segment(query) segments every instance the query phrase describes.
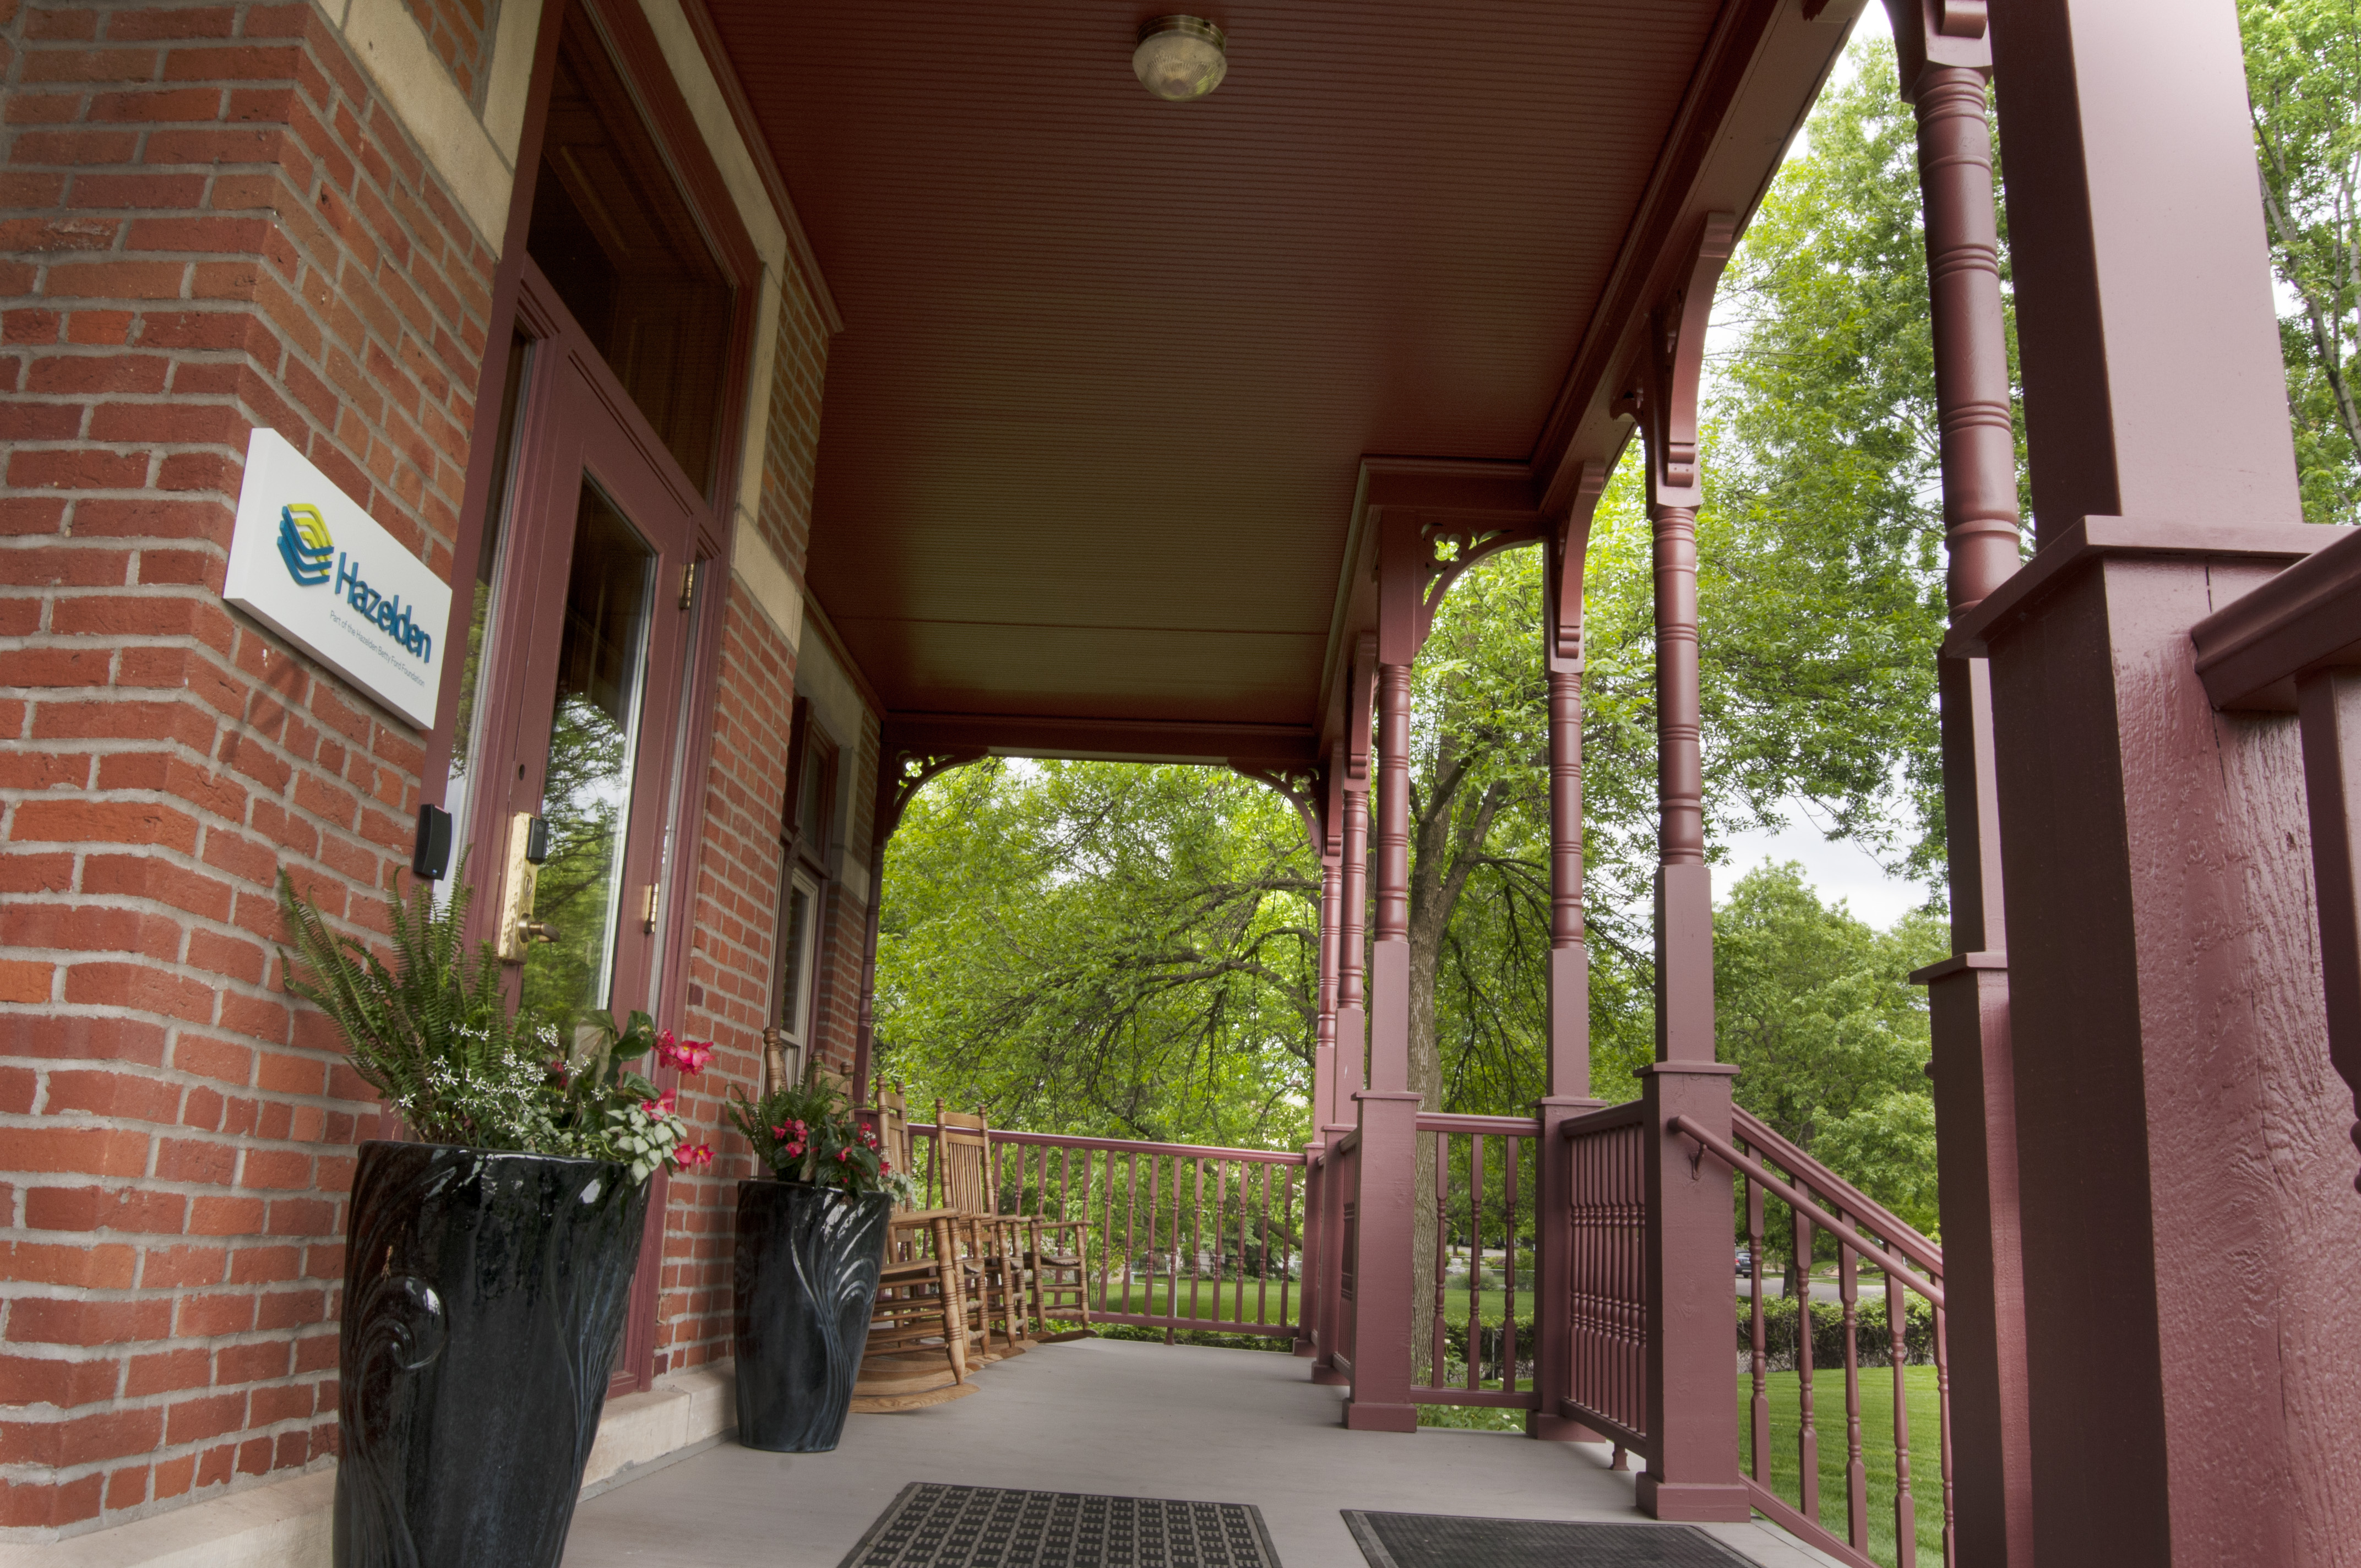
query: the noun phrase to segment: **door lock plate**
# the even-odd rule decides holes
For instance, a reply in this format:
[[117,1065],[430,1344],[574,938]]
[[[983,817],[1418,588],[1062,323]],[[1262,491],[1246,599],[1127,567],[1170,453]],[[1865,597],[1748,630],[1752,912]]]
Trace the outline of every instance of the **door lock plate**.
[[532,813],[513,813],[506,850],[497,945],[500,959],[521,963],[533,941],[554,939],[555,932],[533,917],[540,864],[546,852],[546,828],[543,819]]

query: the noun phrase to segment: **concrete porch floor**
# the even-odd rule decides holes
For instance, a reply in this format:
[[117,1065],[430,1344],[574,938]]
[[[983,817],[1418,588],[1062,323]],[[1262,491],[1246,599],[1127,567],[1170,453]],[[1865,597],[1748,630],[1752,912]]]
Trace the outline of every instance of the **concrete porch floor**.
[[[775,1455],[724,1442],[596,1497],[577,1509],[564,1568],[701,1568],[736,1561],[790,1568],[833,1568],[904,1486],[915,1481],[1246,1503],[1259,1507],[1285,1568],[1366,1568],[1338,1511],[1346,1508],[1532,1519],[1638,1520],[1631,1474],[1611,1472],[1605,1445],[1542,1443],[1513,1434],[1428,1429],[1412,1435],[1349,1432],[1339,1425],[1342,1391],[1310,1383],[1307,1360],[1274,1354],[1111,1341],[1083,1341],[1043,1346],[980,1372],[981,1394],[917,1413],[851,1417],[841,1446],[831,1454]],[[1763,1568],[1823,1568],[1835,1561],[1762,1521],[1703,1527]]]

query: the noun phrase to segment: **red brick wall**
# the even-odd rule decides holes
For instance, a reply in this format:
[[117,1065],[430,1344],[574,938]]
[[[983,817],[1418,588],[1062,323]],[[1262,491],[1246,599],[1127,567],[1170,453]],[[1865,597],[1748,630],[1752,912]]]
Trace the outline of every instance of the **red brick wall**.
[[[674,1177],[667,1213],[656,1369],[660,1375],[727,1357],[730,1353],[730,1272],[736,1181],[753,1173],[752,1153],[723,1118],[722,1099],[730,1084],[756,1092],[761,1080],[761,1031],[770,1014],[781,861],[779,832],[794,703],[795,652],[734,582],[718,674],[684,1023],[689,1033],[714,1040],[718,1053],[707,1071],[683,1087],[683,1113],[719,1157],[709,1175]],[[791,280],[778,323],[757,529],[799,579],[803,568],[828,337],[824,322],[807,296]]]
[[479,106],[495,37],[498,0],[404,0],[436,56],[441,59],[469,102]]
[[283,863],[337,916],[374,924],[373,898],[405,859],[422,751],[419,733],[308,664],[218,599],[246,438],[257,422],[277,427],[377,519],[447,576],[494,262],[317,12],[305,5],[81,3],[51,9],[0,0],[0,1527],[84,1526],[320,1457],[334,1442],[335,1290],[351,1145],[374,1111],[315,1014],[298,1024],[279,990],[271,880]]

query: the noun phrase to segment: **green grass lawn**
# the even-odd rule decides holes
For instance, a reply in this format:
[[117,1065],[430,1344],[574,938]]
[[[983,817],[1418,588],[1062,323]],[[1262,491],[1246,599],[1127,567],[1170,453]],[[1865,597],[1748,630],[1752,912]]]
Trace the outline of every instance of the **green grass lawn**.
[[[1507,1305],[1507,1293],[1500,1290],[1487,1290],[1479,1293],[1477,1300],[1481,1321],[1488,1325],[1498,1325],[1503,1321]],[[1467,1320],[1468,1298],[1464,1287],[1447,1290],[1444,1300],[1444,1315],[1447,1322],[1455,1326],[1464,1325]],[[1531,1290],[1520,1289],[1516,1294],[1516,1311],[1521,1335],[1534,1321],[1534,1296]]]
[[[1917,1562],[1931,1568],[1942,1562],[1940,1425],[1935,1366],[1919,1365],[1904,1368],[1909,1412],[1910,1475],[1915,1508]],[[1895,1563],[1892,1372],[1881,1366],[1861,1368],[1863,1466],[1866,1474],[1870,1555],[1882,1563]],[[1846,1501],[1846,1420],[1843,1404],[1843,1373],[1839,1370],[1817,1370],[1814,1378],[1815,1420],[1820,1483],[1820,1523],[1841,1539],[1849,1535]],[[1772,1490],[1793,1506],[1799,1498],[1799,1379],[1793,1372],[1769,1376]],[[1740,1460],[1752,1475],[1751,1376],[1738,1377]]]

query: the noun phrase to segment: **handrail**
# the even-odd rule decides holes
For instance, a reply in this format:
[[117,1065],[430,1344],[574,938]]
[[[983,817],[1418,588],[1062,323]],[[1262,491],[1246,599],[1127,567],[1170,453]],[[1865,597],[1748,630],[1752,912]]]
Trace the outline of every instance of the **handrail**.
[[1841,1209],[1896,1246],[1931,1274],[1944,1273],[1942,1247],[1784,1138],[1753,1114],[1740,1107],[1732,1106],[1734,1131],[1757,1151],[1766,1152],[1791,1171],[1802,1175],[1806,1168],[1813,1190],[1837,1201]]
[[[1198,1146],[1023,1132],[994,1128],[989,1133],[993,1141],[1127,1153],[1167,1155],[1194,1158],[1218,1158],[1294,1166],[1303,1166],[1306,1157],[1301,1151],[1268,1151],[1210,1146]],[[938,1129],[934,1124],[910,1123],[907,1130],[914,1135],[934,1135]]]
[[1612,1105],[1569,1119],[1560,1124],[1560,1135],[1567,1140],[1642,1122],[1645,1114],[1643,1102],[1635,1100]]
[[1421,1112],[1416,1118],[1416,1130],[1422,1133],[1457,1134],[1490,1136],[1532,1137],[1539,1135],[1542,1126],[1536,1119],[1515,1116]]
[[1675,1114],[1667,1124],[1672,1130],[1688,1137],[1730,1167],[1747,1175],[1828,1232],[1838,1242],[1921,1294],[1938,1309],[1945,1305],[1942,1288],[1894,1262],[1892,1251],[1868,1246],[1852,1228],[1797,1191],[1793,1186],[1771,1174],[1768,1169],[1685,1115]]

